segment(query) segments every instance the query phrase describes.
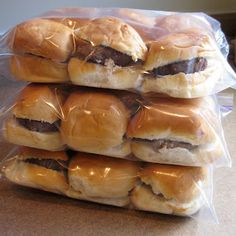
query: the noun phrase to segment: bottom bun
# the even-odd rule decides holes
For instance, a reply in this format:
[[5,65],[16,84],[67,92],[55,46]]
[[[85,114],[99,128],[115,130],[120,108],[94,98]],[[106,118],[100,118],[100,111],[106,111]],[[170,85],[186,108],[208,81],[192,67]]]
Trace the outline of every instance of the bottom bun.
[[97,154],[99,154],[113,157],[122,158],[126,159],[127,156],[131,154],[131,149],[130,142],[128,141],[124,141],[121,145],[114,147],[101,151],[96,151],[92,153]]
[[175,75],[170,75],[164,76],[160,78],[151,78],[147,76],[145,77],[141,88],[142,92],[154,92],[167,94],[172,97],[187,98],[201,97],[206,96],[212,93],[217,82],[222,77],[221,66],[217,61],[211,62],[210,61],[211,65],[204,71],[192,74],[179,73]]
[[11,57],[11,70],[12,74],[16,77],[16,79],[30,82],[47,83],[56,83],[65,82],[69,81],[69,77],[67,69],[67,64],[65,63],[58,63],[48,59],[39,57],[37,56],[26,55],[22,56],[18,55],[15,55]]
[[155,195],[152,191],[151,188],[143,185],[139,186],[138,186],[132,191],[131,196],[131,202],[137,209],[147,211],[156,212],[166,214],[170,214],[184,216],[188,216],[192,215],[198,211],[201,207],[203,204],[203,200],[199,197],[191,202],[186,204],[186,203],[183,204],[175,202],[171,200],[166,199],[162,196]]
[[83,147],[77,148],[74,147],[68,143],[67,144],[68,146],[74,150],[84,152],[95,154],[105,155],[108,156],[120,158],[124,159],[131,154],[131,149],[130,142],[128,141],[124,141],[123,143],[117,146],[106,149],[97,148],[97,146],[93,146],[82,148]]
[[7,141],[14,144],[19,145],[30,147],[47,150],[52,151],[56,151],[63,150],[64,148],[59,132],[53,132],[43,133],[32,131],[29,130],[21,126],[20,127],[13,117],[6,122],[4,129],[4,136]]
[[21,160],[19,156],[16,156],[15,158],[6,163],[6,164],[3,169],[3,171],[6,177],[11,181],[17,184],[38,189],[40,189],[51,192],[62,194],[64,195],[69,186],[66,180],[64,173],[45,168],[40,166],[27,163]]
[[128,196],[130,191],[134,188],[138,175],[140,167],[138,163],[130,161],[124,160],[113,159],[105,156],[95,155],[84,153],[77,153],[77,155],[73,157],[69,164],[68,177],[70,185],[75,191],[81,192],[87,196],[94,198],[123,198]]
[[218,140],[216,139],[215,143],[207,145],[203,145],[197,148],[190,151],[190,150],[183,148],[178,147],[170,149],[165,148],[161,149],[157,152],[155,152],[151,144],[147,142],[132,142],[131,147],[132,153],[139,159],[148,162],[166,164],[182,165],[191,166],[202,166],[213,162],[222,156],[222,148]]
[[132,89],[137,88],[141,85],[142,79],[139,70],[128,67],[124,68],[120,67],[114,67],[113,65],[109,66],[104,66],[97,64],[93,63],[89,63],[76,58],[72,58],[69,63],[68,67],[70,78],[73,84],[91,87],[111,88],[116,89]]
[[78,191],[76,191],[71,188],[66,192],[66,196],[68,196],[68,197],[80,200],[84,200],[93,202],[98,203],[109,205],[117,206],[120,207],[124,207],[129,205],[130,201],[128,195],[127,197],[115,198],[107,198],[91,197],[87,196],[84,194]]

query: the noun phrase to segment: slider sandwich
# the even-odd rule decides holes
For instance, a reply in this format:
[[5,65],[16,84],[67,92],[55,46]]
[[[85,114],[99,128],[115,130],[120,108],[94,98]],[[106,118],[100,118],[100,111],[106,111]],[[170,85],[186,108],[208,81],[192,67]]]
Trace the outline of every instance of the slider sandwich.
[[188,31],[169,34],[149,44],[149,50],[144,67],[145,71],[144,75],[144,80],[141,88],[143,92],[157,92],[166,94],[173,97],[187,98],[200,97],[208,95],[213,91],[215,85],[222,77],[222,70],[220,60],[219,51],[213,39],[208,35],[198,30],[191,30],[193,31]]
[[177,166],[154,164],[147,164],[140,173],[140,185],[133,190],[131,194],[131,202],[137,209],[142,210],[167,214],[171,214],[183,216],[189,216],[197,212],[207,200],[207,198],[204,194],[204,190],[208,185],[209,174],[207,168]]
[[144,161],[156,163],[196,166],[200,166],[211,163],[223,156],[223,148],[220,139],[215,130],[214,124],[218,124],[218,118],[208,105],[210,105],[210,99],[193,99],[189,100],[185,99],[163,98],[157,98],[149,99],[149,104],[143,105],[130,121],[127,130],[127,137],[132,140],[131,147],[132,153],[138,158]]
[[68,176],[70,187],[70,191],[66,194],[70,197],[77,198],[77,199],[93,201],[105,204],[113,205],[118,206],[127,206],[129,203],[129,193],[135,186],[139,171],[139,163],[125,160],[115,159],[103,156],[84,153],[77,153],[77,155],[73,157],[69,165]]
[[117,18],[105,17],[93,20],[88,24],[75,31],[77,45],[76,56],[70,60],[68,68],[71,81],[75,84],[84,86],[97,87],[121,89],[135,88],[139,86],[141,82],[140,71],[140,66],[144,61],[146,56],[147,48],[140,36],[132,27],[121,20]]
[[36,85],[30,85],[23,89],[16,102],[12,110],[12,116],[6,121],[4,129],[4,136],[7,141],[14,144],[53,151],[61,150],[64,148],[59,131],[61,114],[61,107],[63,103],[64,99],[62,94],[59,89],[45,85]]
[[9,39],[9,45],[15,55],[11,56],[10,64],[11,72],[17,79],[32,82],[64,82],[69,80],[67,69],[67,61],[74,51],[75,45],[73,33],[73,29],[58,21],[47,19],[32,19],[18,25],[10,32]]
[[61,122],[61,133],[64,143],[74,150],[98,154],[108,155],[109,156],[124,157],[130,154],[130,142],[125,139],[125,135],[130,115],[129,111],[121,100],[117,97],[111,94],[97,91],[76,91],[70,94],[63,107],[63,119]]
[[29,148],[24,147],[20,149],[18,154],[14,157],[6,162],[3,168],[3,172],[8,179],[13,182],[17,184],[29,187],[40,189],[47,191],[61,194],[65,194],[69,187],[66,176],[67,176],[68,164],[68,157],[65,152],[61,151],[55,152],[50,152],[42,150]]

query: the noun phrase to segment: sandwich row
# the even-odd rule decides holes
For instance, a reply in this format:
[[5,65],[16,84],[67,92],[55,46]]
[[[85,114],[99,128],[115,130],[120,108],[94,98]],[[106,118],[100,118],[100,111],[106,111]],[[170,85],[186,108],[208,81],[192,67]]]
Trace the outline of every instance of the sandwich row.
[[65,195],[72,198],[122,207],[130,207],[141,210],[184,216],[188,216],[194,214],[202,207],[209,207],[211,203],[208,197],[206,190],[210,188],[210,173],[209,169],[201,167],[186,167],[156,164],[146,164],[138,162],[108,158],[104,156],[82,153],[70,153],[70,159],[66,152],[52,152],[26,148],[21,148],[15,156],[4,163],[2,170],[6,178],[15,183],[25,186]]
[[212,97],[188,100],[159,97],[157,95],[147,97],[123,91],[99,90],[85,88],[31,84],[22,90],[5,121],[3,131],[5,139],[10,143],[52,151],[63,150],[67,147],[77,151],[99,154],[126,159],[143,160],[148,162],[174,164],[194,166],[201,166],[224,158],[228,152],[224,142],[220,120],[216,112],[217,107]]
[[[71,27],[56,19],[33,19],[20,24],[13,29],[6,37],[8,46],[14,54],[10,59],[10,70],[16,79],[32,82],[46,83],[71,82],[77,85],[103,88],[137,90],[143,92],[155,92],[164,93],[174,97],[190,98],[204,96],[214,92],[216,84],[221,82],[226,73],[226,62],[220,52],[212,35],[196,26],[191,29],[169,32],[154,39],[145,42],[134,28],[119,18],[105,17],[91,20],[85,19],[77,19],[71,20]],[[148,29],[155,31],[156,27]]]

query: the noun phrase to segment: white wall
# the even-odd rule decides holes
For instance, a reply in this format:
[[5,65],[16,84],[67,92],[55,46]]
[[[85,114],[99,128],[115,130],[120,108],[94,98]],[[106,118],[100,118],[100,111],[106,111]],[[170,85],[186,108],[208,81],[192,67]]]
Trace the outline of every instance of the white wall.
[[179,11],[202,11],[210,13],[215,13],[236,12],[236,0],[109,0],[98,0],[100,1],[92,0],[28,0],[0,0],[0,31],[3,31],[7,29],[11,26],[23,20],[33,16],[36,16],[50,9],[56,8],[67,7],[89,6],[104,7],[121,7],[138,8],[158,10]]

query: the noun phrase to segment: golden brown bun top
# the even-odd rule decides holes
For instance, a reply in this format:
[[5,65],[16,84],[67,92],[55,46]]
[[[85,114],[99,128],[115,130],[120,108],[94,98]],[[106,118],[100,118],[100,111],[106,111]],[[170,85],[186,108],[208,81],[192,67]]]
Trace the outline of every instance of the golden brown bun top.
[[84,112],[88,114],[90,111],[90,114],[95,113],[114,114],[122,119],[125,117],[126,119],[129,115],[129,113],[125,106],[120,99],[113,95],[107,93],[101,92],[85,91],[87,92],[81,91],[78,91],[71,93],[67,100],[66,100],[65,104],[63,108],[64,114],[65,117],[69,115],[69,113],[76,109]]
[[47,19],[51,20],[61,23],[66,26],[74,30],[75,30],[82,27],[83,26],[87,25],[91,20],[90,20],[86,18],[79,18],[69,17],[67,18],[49,18]]
[[189,100],[185,99],[161,98],[154,98],[150,101],[150,105],[144,105],[139,111],[131,120],[128,126],[127,133],[128,137],[134,138],[149,139],[147,140],[163,139],[167,138],[172,140],[188,142],[194,145],[204,144],[208,142],[214,142],[212,130],[207,122],[206,118],[201,116],[201,109],[205,110],[209,108],[203,106],[204,100],[200,99],[193,99]]
[[64,99],[61,93],[57,88],[44,85],[31,84],[24,88],[19,95],[17,100],[13,109],[13,114],[18,118],[28,119],[32,120],[41,121],[52,123],[58,120],[61,116],[61,107]]
[[199,18],[190,14],[186,14],[180,13],[182,14],[172,14],[167,16],[157,17],[155,26],[158,27],[160,27],[170,32],[171,33],[185,30],[196,29],[200,29],[204,31],[212,31],[211,25],[206,21],[203,17]]
[[35,55],[40,56],[62,62],[66,61],[73,52],[75,48],[72,29],[71,29],[63,24],[52,20],[44,19],[33,19],[22,23],[16,26],[13,30],[10,35],[13,39],[12,48],[14,52],[19,53],[29,53]]
[[31,148],[27,147],[20,147],[19,154],[22,160],[31,159],[47,159],[62,160],[66,161],[68,160],[68,156],[67,156],[66,152],[60,151],[49,151],[38,149]]
[[103,181],[108,180],[115,180],[120,177],[122,180],[127,179],[127,181],[138,177],[139,163],[126,160],[110,158],[104,156],[78,152],[76,156],[74,156],[70,162],[69,167],[70,171],[75,170],[77,174],[84,177],[93,182],[95,186],[102,185]]
[[123,137],[126,131],[129,117],[129,112],[123,103],[116,96],[101,92],[82,92],[78,91],[70,94],[63,107],[64,115],[61,125],[61,132],[65,137],[67,144],[75,148],[78,144],[86,150],[90,150],[91,148],[95,148],[98,150],[103,150],[109,148],[114,147],[123,143]]
[[202,183],[207,181],[208,172],[207,168],[203,167],[191,167],[171,165],[151,164],[147,164],[141,172],[140,175],[142,181],[146,184],[151,186],[154,192],[158,193],[159,192],[163,194],[166,199],[173,199],[177,201],[182,203],[186,203],[190,202],[199,195],[203,186]]
[[150,46],[146,62],[145,63],[145,70],[151,70],[160,66],[166,65],[171,63],[180,61],[187,60],[198,57],[205,57],[205,58],[209,57],[213,58],[216,56],[216,52],[217,48],[216,44],[211,37],[204,32],[197,30],[193,30],[189,31],[185,31],[176,33],[169,34],[160,38],[156,41],[151,43]]
[[123,21],[119,19],[111,17],[107,17],[103,18],[100,18],[93,20],[88,24],[86,26],[82,27],[77,31],[75,33],[79,38],[91,42],[93,46],[101,45],[112,48],[127,55],[131,56],[134,61],[137,61],[138,59],[145,60],[146,52],[147,52],[147,48],[140,36],[131,26],[127,24]]

